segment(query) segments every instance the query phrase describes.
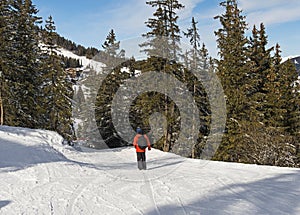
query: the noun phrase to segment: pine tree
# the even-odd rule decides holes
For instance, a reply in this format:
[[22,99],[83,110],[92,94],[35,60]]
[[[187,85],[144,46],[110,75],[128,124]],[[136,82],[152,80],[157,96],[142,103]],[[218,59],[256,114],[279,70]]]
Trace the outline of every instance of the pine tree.
[[197,69],[198,66],[196,65],[199,63],[201,55],[200,52],[200,36],[198,32],[197,23],[199,23],[194,20],[194,17],[192,17],[192,24],[191,28],[189,28],[188,27],[187,32],[184,32],[184,36],[185,36],[188,38],[190,38],[190,45],[194,48],[188,52],[192,59],[192,63],[187,63],[189,64],[196,69]]
[[166,9],[167,16],[168,20],[169,30],[168,28],[169,33],[171,48],[172,53],[171,54],[171,59],[178,60],[178,54],[180,54],[181,50],[179,46],[180,40],[181,38],[180,33],[180,29],[177,23],[179,17],[178,16],[176,13],[176,10],[179,10],[184,8],[184,6],[177,0],[166,0],[164,6]]
[[274,47],[268,48],[266,47],[268,43],[264,25],[265,24],[261,23],[259,31],[254,24],[252,32],[252,37],[250,37],[248,51],[249,52],[250,68],[251,71],[248,76],[247,91],[248,96],[249,100],[249,106],[251,106],[251,110],[249,112],[250,121],[254,121],[252,120],[263,122],[264,120],[264,109],[262,105],[264,102],[266,95],[265,96],[264,84],[266,83],[268,74],[272,65],[271,51],[275,48]]
[[[95,113],[96,122],[95,122],[94,122],[90,112],[83,115],[85,124],[84,123],[83,127],[84,134],[95,140],[93,144],[96,147],[104,147],[97,140],[97,135],[100,133],[106,144],[111,147],[116,147],[124,145],[124,141],[116,134],[112,121],[111,112],[111,103],[114,95],[117,91],[124,77],[120,69],[121,64],[125,61],[125,50],[120,50],[120,41],[117,41],[115,32],[111,30],[102,46],[104,55],[101,55],[101,62],[105,63],[105,66],[103,68],[102,74],[92,75],[89,76],[84,84],[91,89],[92,89],[89,96],[87,96],[87,101],[89,104],[88,110]],[[99,130],[95,130],[96,123]],[[99,83],[101,83],[100,89],[99,87]]]
[[115,33],[113,29],[109,32],[109,33],[107,37],[106,38],[105,42],[103,43],[102,47],[104,50],[104,52],[110,56],[115,57],[117,56],[117,51],[120,47],[120,41],[117,42]]
[[0,125],[4,125],[4,113],[6,114],[9,119],[9,111],[6,111],[6,108],[8,101],[9,94],[8,96],[9,90],[7,84],[7,77],[10,70],[9,67],[9,63],[10,59],[8,55],[10,46],[9,33],[12,20],[11,19],[11,12],[9,8],[9,1],[7,0],[3,0],[0,4]]
[[147,41],[141,44],[140,43],[140,47],[144,48],[143,51],[149,56],[162,56],[167,57],[170,52],[170,49],[166,40],[167,36],[167,31],[165,23],[166,18],[165,14],[165,10],[163,9],[160,1],[151,1],[145,3],[148,4],[153,7],[158,7],[154,14],[153,14],[155,18],[149,18],[147,22],[145,22],[146,26],[151,29],[153,29],[145,34],[141,35],[146,38]]
[[277,44],[275,48],[275,54],[273,58],[272,59],[272,63],[271,67],[267,71],[267,75],[265,83],[263,88],[265,92],[265,98],[263,102],[264,122],[268,127],[274,127],[281,130],[281,131],[285,130],[283,129],[282,116],[283,116],[285,111],[282,107],[284,102],[286,102],[281,99],[281,89],[280,79],[282,78],[280,74],[281,62],[282,61],[281,54],[280,46]]
[[54,41],[55,37],[54,37],[56,28],[53,20],[51,16],[46,20],[44,41],[45,47],[45,52],[43,57],[42,74],[42,81],[43,83],[41,87],[42,90],[40,96],[40,100],[41,108],[39,111],[40,117],[44,119],[41,126],[47,129],[56,131],[60,134],[65,138],[69,140],[73,139],[73,123],[71,118],[72,116],[72,104],[73,92],[72,85],[70,81],[67,77],[67,75],[63,68],[63,65],[60,58],[57,54],[57,47]]
[[125,55],[125,50],[123,50],[123,49],[119,51],[120,47],[120,41],[117,41],[116,36],[116,35],[113,29],[112,29],[107,36],[105,41],[102,45],[102,47],[104,50],[105,58],[103,59],[104,58],[100,59],[106,64],[106,69],[110,70],[117,66],[122,62],[124,61]]
[[37,95],[39,83],[37,83],[38,78],[38,58],[40,51],[38,44],[38,36],[36,24],[39,23],[40,18],[36,16],[37,10],[30,0],[18,0],[11,3],[13,24],[11,33],[10,31],[11,47],[10,53],[11,57],[11,69],[7,78],[11,96],[9,100],[9,104],[10,108],[14,113],[13,117],[10,118],[8,123],[11,125],[28,127],[32,128],[36,126],[38,119],[36,115],[37,99]]
[[226,129],[222,143],[215,157],[219,159],[231,161],[238,161],[240,156],[240,148],[241,148],[239,140],[242,134],[239,128],[242,121],[248,120],[247,108],[246,86],[246,82],[249,71],[248,72],[247,57],[247,52],[246,54],[248,40],[245,36],[245,32],[247,28],[247,25],[245,21],[245,16],[242,15],[242,11],[238,8],[236,0],[228,0],[220,3],[220,6],[225,7],[225,13],[214,18],[219,20],[222,26],[215,34],[217,37],[217,42],[219,50],[220,60],[217,61],[217,73],[220,79],[226,96],[227,110],[227,119]]
[[300,133],[300,84],[298,78],[299,77],[294,64],[289,60],[281,64],[280,80],[281,100],[283,100],[282,105],[282,108],[286,111],[282,118],[283,120],[283,126],[288,134],[298,137],[299,141]]
[[[190,39],[191,50],[187,50],[186,60],[187,68],[191,70],[193,74],[198,74],[198,77],[201,77],[201,81],[194,78],[196,77],[186,76],[185,78],[187,83],[192,84],[192,91],[196,102],[200,108],[200,112],[201,116],[200,119],[202,123],[201,125],[202,129],[199,139],[203,138],[203,137],[208,135],[209,125],[209,114],[210,110],[209,109],[208,98],[204,88],[203,87],[203,82],[209,82],[208,73],[212,72],[211,68],[209,64],[209,60],[208,51],[203,43],[201,48],[200,36],[197,27],[197,23],[193,16],[191,24],[191,27],[187,29],[187,32],[183,32],[185,36]],[[205,143],[199,142],[194,145],[192,157],[200,157],[201,151]],[[192,130],[194,131],[195,129],[193,126]],[[193,119],[193,121],[199,119]]]
[[140,47],[144,48],[143,51],[149,56],[158,56],[172,60],[178,60],[178,56],[181,51],[179,45],[181,39],[179,26],[177,25],[178,17],[175,11],[185,7],[176,0],[156,0],[147,2],[145,3],[151,6],[157,8],[153,15],[154,15],[154,18],[149,18],[147,22],[145,23],[147,27],[151,29],[151,30],[142,36],[146,38],[146,42],[140,44]]

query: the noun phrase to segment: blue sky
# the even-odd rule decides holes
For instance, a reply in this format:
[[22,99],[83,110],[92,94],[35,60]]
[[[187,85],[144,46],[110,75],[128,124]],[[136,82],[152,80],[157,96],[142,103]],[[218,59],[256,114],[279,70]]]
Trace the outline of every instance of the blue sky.
[[[142,34],[148,31],[144,24],[147,19],[152,16],[154,9],[147,5],[145,0],[82,0],[78,1],[74,0],[32,0],[39,11],[39,15],[45,20],[49,15],[52,15],[59,34],[77,43],[87,47],[92,46],[100,49],[110,29],[114,29],[119,41],[141,37]],[[280,44],[283,57],[300,55],[300,0],[238,0],[239,8],[243,10],[250,31],[254,24],[258,26],[262,22],[265,24],[270,46],[274,46],[277,42]],[[213,33],[220,27],[219,21],[213,19],[214,16],[222,14],[225,10],[218,4],[223,0],[179,0],[186,7],[182,10],[178,11],[179,19],[178,23],[182,31],[186,31],[190,24],[192,16],[198,21],[199,32],[202,40],[206,45],[210,53],[213,57],[217,57],[216,38]]]

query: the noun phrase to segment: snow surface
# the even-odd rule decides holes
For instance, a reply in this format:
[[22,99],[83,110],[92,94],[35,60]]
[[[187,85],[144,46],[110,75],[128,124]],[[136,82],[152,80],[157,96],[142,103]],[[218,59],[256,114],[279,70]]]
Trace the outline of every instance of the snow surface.
[[102,70],[105,65],[103,63],[96,61],[92,59],[89,59],[84,56],[79,56],[70,51],[63,48],[58,48],[58,53],[59,55],[63,55],[65,57],[69,57],[80,61],[84,69],[87,67],[89,67],[97,71],[102,71]]
[[131,147],[97,151],[91,149],[67,146],[61,144],[63,139],[55,132],[12,127],[0,126],[0,214],[119,214],[145,214],[149,215],[160,214],[164,215],[205,214],[300,214],[300,169],[272,167],[188,159],[172,154],[153,149],[147,152],[148,170],[137,170],[135,150]]
[[290,59],[292,59],[300,56],[298,55],[290,55],[292,56],[283,57],[281,62],[283,63],[284,62]]

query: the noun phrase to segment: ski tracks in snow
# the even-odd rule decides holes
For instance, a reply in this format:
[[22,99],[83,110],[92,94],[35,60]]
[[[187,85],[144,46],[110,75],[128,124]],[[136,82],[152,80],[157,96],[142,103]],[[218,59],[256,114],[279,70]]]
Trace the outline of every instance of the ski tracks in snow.
[[144,189],[146,189],[146,191],[149,196],[151,202],[153,206],[154,206],[157,213],[159,215],[161,214],[159,210],[158,204],[157,203],[155,199],[154,191],[153,186],[147,175],[143,172],[144,181],[145,183],[145,187],[143,184],[140,189],[141,189],[141,193],[143,193]]

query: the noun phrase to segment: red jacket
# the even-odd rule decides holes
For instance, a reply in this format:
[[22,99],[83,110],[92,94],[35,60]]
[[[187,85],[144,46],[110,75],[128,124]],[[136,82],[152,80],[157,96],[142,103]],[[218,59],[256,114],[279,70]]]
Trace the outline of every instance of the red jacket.
[[[133,142],[133,146],[136,148],[136,152],[145,152],[146,150],[147,149],[143,149],[139,148],[138,143],[138,139],[141,135],[142,134],[137,134],[134,138]],[[151,150],[151,145],[148,137],[146,136],[148,135],[144,135],[145,138],[147,142],[148,148],[148,150]]]

